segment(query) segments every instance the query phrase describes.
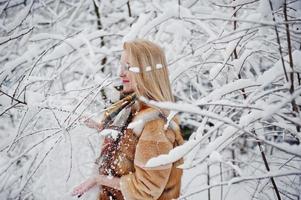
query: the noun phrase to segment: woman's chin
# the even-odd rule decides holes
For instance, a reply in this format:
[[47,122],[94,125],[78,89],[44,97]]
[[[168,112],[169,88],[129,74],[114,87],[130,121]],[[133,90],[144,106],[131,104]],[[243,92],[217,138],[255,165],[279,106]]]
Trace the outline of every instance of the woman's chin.
[[131,88],[127,88],[129,87],[124,86],[122,92],[125,93],[131,93],[135,91]]

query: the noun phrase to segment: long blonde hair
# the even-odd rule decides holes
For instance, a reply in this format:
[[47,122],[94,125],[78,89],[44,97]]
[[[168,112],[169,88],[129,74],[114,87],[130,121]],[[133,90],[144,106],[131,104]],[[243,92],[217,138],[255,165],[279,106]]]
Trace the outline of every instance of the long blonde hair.
[[[126,42],[123,45],[123,50],[127,53],[130,65],[134,66],[139,68],[140,73],[131,72],[131,77],[132,75],[135,82],[134,87],[135,92],[138,97],[143,96],[156,101],[169,101],[174,102],[174,98],[172,94],[171,87],[169,79],[166,58],[163,49],[156,44],[147,40],[137,39],[132,41]],[[158,69],[156,68],[156,64],[161,64],[162,68]],[[145,70],[147,66],[151,67],[150,71]]]

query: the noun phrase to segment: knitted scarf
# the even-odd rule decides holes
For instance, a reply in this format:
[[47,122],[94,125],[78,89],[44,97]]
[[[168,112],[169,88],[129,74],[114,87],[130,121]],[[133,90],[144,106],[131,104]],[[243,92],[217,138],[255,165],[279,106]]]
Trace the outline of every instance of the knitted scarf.
[[103,121],[102,121],[104,129],[103,129],[102,133],[111,133],[105,137],[100,155],[95,162],[99,167],[99,173],[103,175],[116,176],[114,169],[112,168],[114,160],[113,159],[116,152],[117,152],[121,136],[123,135],[125,130],[132,118],[132,112],[131,114],[132,107],[136,99],[136,95],[133,93],[126,96],[113,104],[108,108],[106,110]]

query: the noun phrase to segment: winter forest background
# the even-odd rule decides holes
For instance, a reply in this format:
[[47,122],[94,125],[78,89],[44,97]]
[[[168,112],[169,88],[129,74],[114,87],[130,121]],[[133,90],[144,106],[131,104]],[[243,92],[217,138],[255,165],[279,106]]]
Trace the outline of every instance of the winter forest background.
[[[118,70],[123,41],[139,38],[145,38],[160,44],[165,50],[169,66],[170,78],[177,103],[149,103],[179,112],[186,143],[169,154],[149,161],[152,166],[185,156],[184,173],[180,199],[233,200],[241,199],[254,200],[301,200],[301,114],[301,0],[151,0],[105,0],[0,0],[0,169],[0,199],[60,200],[78,199],[70,196],[71,189],[93,174],[93,163],[99,152],[102,138],[96,130],[88,128],[78,120],[81,115],[88,116],[99,121],[106,106],[117,100]],[[81,199],[95,199],[97,193],[96,189],[84,195]]]

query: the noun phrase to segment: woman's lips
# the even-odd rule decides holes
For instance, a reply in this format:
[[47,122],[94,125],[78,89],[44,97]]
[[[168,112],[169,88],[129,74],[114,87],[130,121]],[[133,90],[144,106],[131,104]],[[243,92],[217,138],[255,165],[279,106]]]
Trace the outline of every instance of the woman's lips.
[[128,80],[122,80],[123,83],[128,83],[130,81]]

